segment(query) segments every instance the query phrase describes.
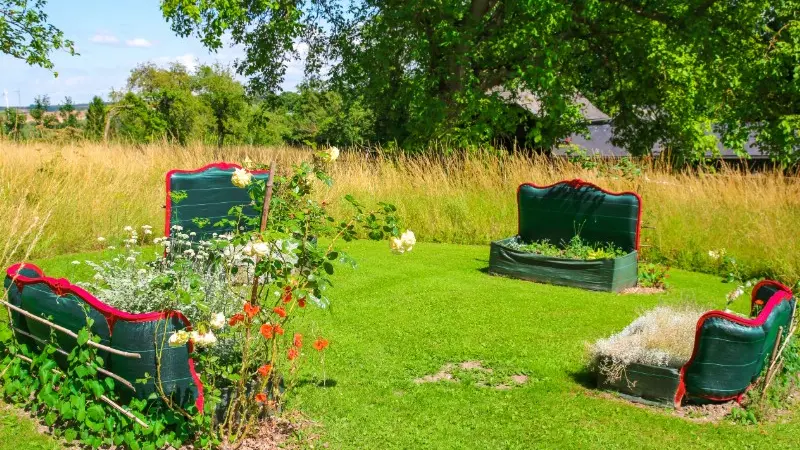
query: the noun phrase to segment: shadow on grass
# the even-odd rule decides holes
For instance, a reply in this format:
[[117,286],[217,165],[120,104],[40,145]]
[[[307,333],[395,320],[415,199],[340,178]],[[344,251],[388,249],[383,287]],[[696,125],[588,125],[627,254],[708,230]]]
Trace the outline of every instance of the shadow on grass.
[[593,390],[597,388],[597,381],[596,374],[587,367],[584,367],[577,371],[569,373],[570,378],[577,383],[586,388]]
[[323,380],[315,378],[304,378],[297,381],[296,387],[298,387],[310,385],[315,387],[328,388],[336,387],[338,382],[334,379],[329,379]]

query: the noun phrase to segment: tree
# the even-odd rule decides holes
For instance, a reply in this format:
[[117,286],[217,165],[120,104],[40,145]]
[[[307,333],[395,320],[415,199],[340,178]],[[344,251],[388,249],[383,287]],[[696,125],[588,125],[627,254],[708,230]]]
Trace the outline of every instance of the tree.
[[28,65],[34,65],[49,69],[54,67],[50,59],[51,50],[63,49],[75,56],[74,42],[64,38],[63,32],[54,26],[47,23],[48,15],[43,11],[47,0],[0,0],[0,52],[25,61]]
[[86,115],[85,133],[88,138],[95,140],[100,140],[103,136],[108,113],[106,106],[102,99],[98,96],[94,96],[88,107]]
[[77,128],[79,125],[75,108],[71,97],[66,96],[63,104],[59,106],[58,113],[61,120],[61,126],[68,127]]
[[25,122],[25,115],[15,108],[7,108],[4,112],[4,117],[0,117],[0,129],[3,134],[13,139],[18,140],[22,137],[22,133]]
[[230,70],[226,67],[217,64],[212,66],[203,65],[198,68],[193,78],[193,90],[209,109],[213,118],[212,132],[216,135],[216,142],[218,147],[223,147],[226,137],[244,133],[245,125],[243,118],[248,106],[244,88],[233,76]]
[[46,114],[50,106],[50,100],[48,95],[44,95],[35,97],[33,105],[29,108],[29,113],[34,120],[37,126],[43,126],[45,121]]
[[[208,119],[208,111],[206,107],[192,92],[192,78],[185,66],[177,63],[172,64],[166,69],[162,69],[151,63],[140,65],[132,70],[128,80],[127,86],[130,91],[141,99],[156,115],[158,120],[152,120],[141,122],[156,126],[145,133],[151,141],[153,133],[160,132],[169,140],[184,145],[194,138],[199,137]],[[141,105],[137,102],[137,112]],[[141,115],[138,111],[137,115],[141,120]],[[130,135],[141,135],[134,133]]]
[[[512,133],[525,117],[511,111],[497,93],[499,88],[512,92],[531,91],[540,105],[538,119],[560,131],[548,134],[532,128],[529,139],[546,148],[563,136],[582,127],[576,96],[581,93],[614,118],[617,142],[636,154],[647,154],[658,143],[684,158],[700,158],[716,145],[711,130],[719,125],[725,139],[754,131],[772,152],[798,149],[796,121],[800,106],[797,100],[800,0],[747,0],[722,2],[713,0],[582,0],[567,2],[560,0],[445,0],[434,2],[403,2],[383,0],[354,0],[346,6],[336,0],[277,0],[257,2],[246,0],[162,0],[162,12],[179,35],[197,34],[210,49],[221,48],[223,35],[246,50],[236,70],[249,78],[254,93],[276,92],[292,59],[304,60],[309,79],[328,76],[331,85],[349,101],[360,98],[375,115],[374,133],[380,142],[397,139],[410,145],[424,145],[431,139],[450,139],[465,143],[488,142],[499,133]],[[770,76],[754,71],[754,67],[770,70]]]

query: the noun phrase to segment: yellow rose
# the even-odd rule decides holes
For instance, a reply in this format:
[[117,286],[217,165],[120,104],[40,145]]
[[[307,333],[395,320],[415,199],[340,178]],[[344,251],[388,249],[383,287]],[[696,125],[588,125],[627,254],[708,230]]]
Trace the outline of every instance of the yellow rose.
[[236,169],[232,177],[232,184],[237,187],[241,188],[245,188],[251,183],[252,179],[252,174],[245,169]]

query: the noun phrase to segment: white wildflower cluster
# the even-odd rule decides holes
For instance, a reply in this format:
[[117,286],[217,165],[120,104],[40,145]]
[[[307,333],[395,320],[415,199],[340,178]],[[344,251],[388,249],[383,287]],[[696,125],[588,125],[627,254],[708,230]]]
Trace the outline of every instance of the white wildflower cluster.
[[726,296],[728,303],[731,303],[743,295],[745,291],[745,286],[741,285],[740,284],[737,288],[732,291]]
[[708,253],[709,258],[716,261],[725,256],[726,252],[724,248],[717,250],[709,250]]
[[416,243],[416,239],[414,233],[410,230],[406,230],[399,238],[396,237],[392,237],[389,242],[391,251],[396,254],[402,254],[411,251]]

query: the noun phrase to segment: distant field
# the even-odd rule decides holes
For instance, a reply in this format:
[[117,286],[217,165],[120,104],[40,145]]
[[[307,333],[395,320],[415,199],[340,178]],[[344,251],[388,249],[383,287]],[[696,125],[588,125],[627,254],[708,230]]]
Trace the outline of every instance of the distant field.
[[[800,180],[777,173],[748,174],[732,170],[699,174],[677,174],[661,169],[645,168],[642,175],[631,180],[600,176],[564,161],[556,162],[543,158],[511,157],[482,157],[460,158],[432,157],[368,158],[361,154],[347,153],[334,165],[335,188],[324,196],[336,200],[347,192],[365,200],[386,200],[396,203],[407,224],[422,241],[479,244],[516,234],[515,190],[521,182],[551,183],[559,180],[579,177],[613,190],[636,190],[644,199],[644,214],[643,251],[646,257],[667,262],[685,269],[714,271],[707,251],[722,248],[755,271],[768,273],[792,284],[800,278],[800,235],[797,231],[797,219],[800,215]],[[276,156],[280,170],[310,155],[307,151],[290,148],[225,147],[222,151],[212,147],[132,146],[89,144],[20,144],[0,141],[0,206],[6,218],[0,222],[0,259],[18,259],[25,243],[10,257],[5,238],[18,235],[34,218],[52,214],[32,252],[35,258],[98,248],[96,236],[119,237],[124,226],[150,224],[158,229],[163,226],[164,176],[170,168],[196,168],[216,160],[239,161],[246,157],[265,162]],[[332,208],[338,211],[346,206],[334,200]]]

